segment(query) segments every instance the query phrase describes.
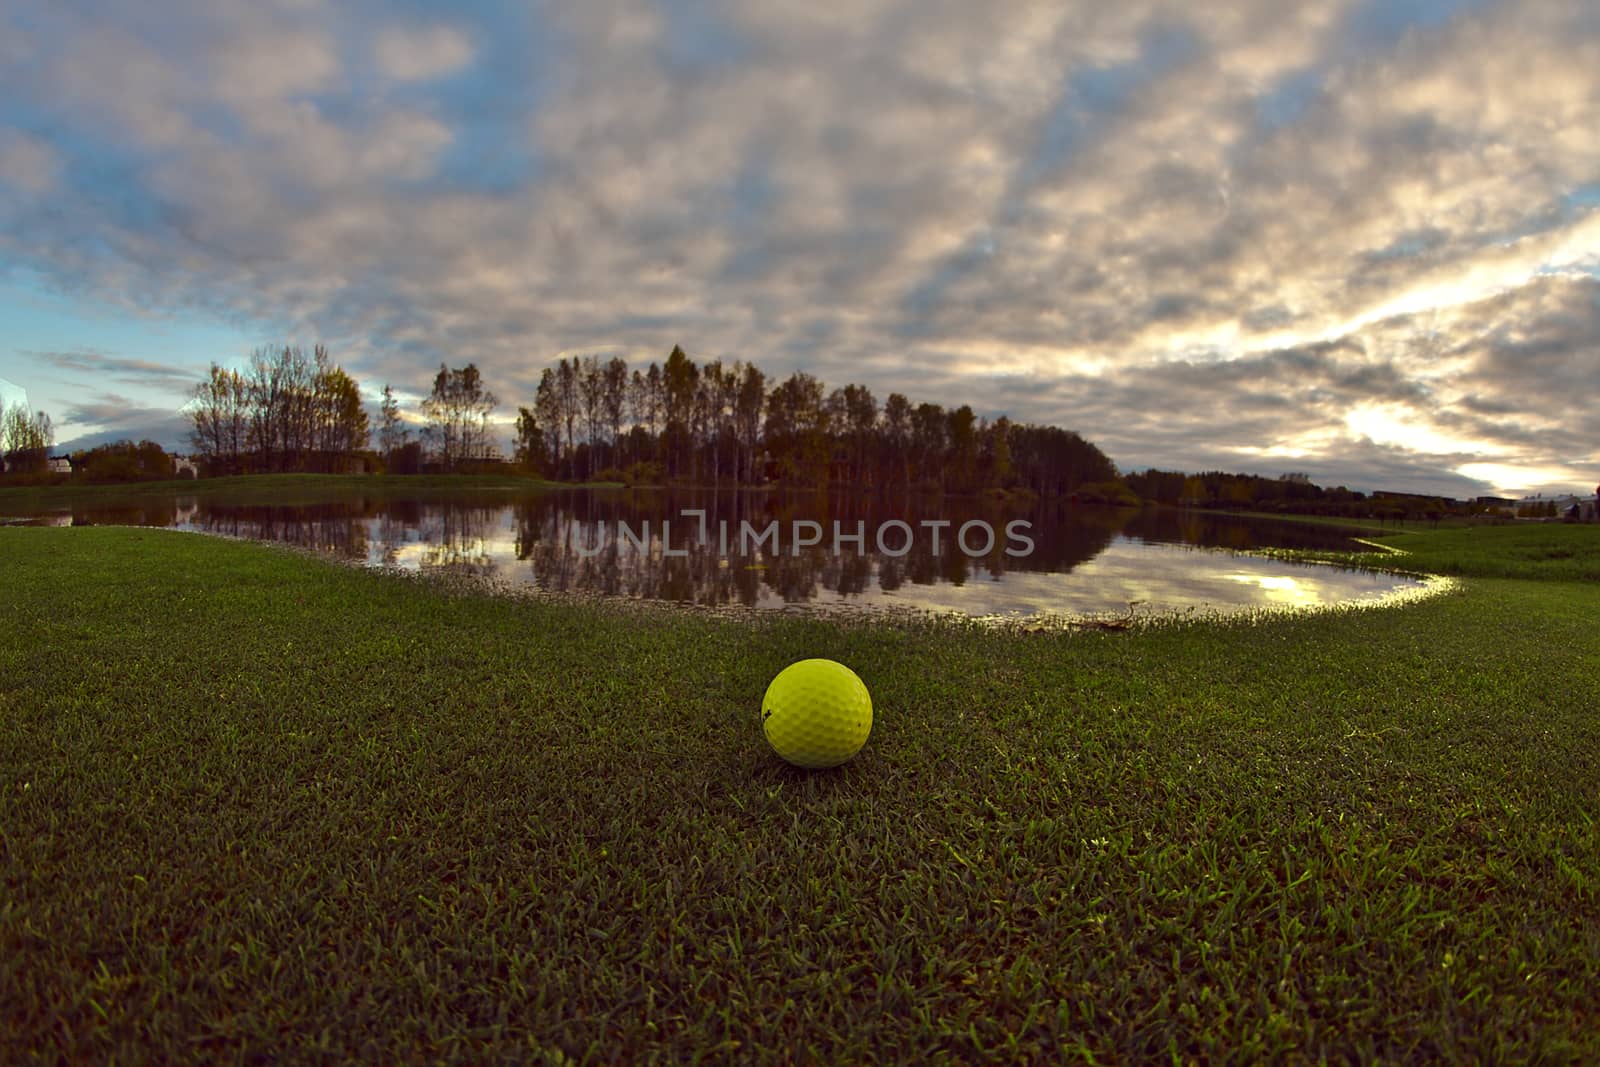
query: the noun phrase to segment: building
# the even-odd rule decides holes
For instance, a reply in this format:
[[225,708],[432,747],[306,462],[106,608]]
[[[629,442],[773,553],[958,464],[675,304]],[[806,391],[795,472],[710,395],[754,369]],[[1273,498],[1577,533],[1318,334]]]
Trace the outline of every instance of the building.
[[1566,494],[1555,498],[1557,514],[1561,517],[1566,517],[1573,505],[1578,505],[1580,521],[1595,521],[1596,498],[1592,496],[1579,496],[1572,494]]
[[[1545,510],[1545,517],[1566,519],[1574,505],[1578,507],[1580,521],[1591,522],[1596,520],[1596,498],[1592,496],[1584,496],[1568,493],[1550,497],[1545,497],[1541,495],[1526,497],[1516,503],[1517,509]],[[1553,507],[1554,515],[1548,514]]]
[[72,472],[72,467],[70,459],[63,457],[53,457],[47,460],[48,467],[48,471],[53,474],[63,474],[70,475]]
[[179,455],[173,455],[174,477],[181,478],[198,478],[200,473],[193,459]]

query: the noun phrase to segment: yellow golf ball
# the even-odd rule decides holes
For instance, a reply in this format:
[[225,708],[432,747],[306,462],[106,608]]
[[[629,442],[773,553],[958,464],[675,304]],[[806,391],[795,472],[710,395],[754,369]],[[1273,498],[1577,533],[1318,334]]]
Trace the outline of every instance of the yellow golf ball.
[[796,662],[783,670],[771,682],[762,701],[761,723],[764,735],[778,755],[799,767],[815,769],[835,767],[851,759],[867,741],[872,725],[871,697],[864,683],[850,668],[827,659],[809,659]]

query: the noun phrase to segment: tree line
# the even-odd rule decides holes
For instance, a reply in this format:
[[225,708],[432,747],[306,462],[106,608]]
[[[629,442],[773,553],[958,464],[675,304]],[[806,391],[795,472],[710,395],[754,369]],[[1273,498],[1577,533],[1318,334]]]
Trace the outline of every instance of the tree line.
[[868,490],[921,489],[968,492],[990,489],[1024,489],[1042,496],[1069,493],[1088,483],[1115,483],[1115,465],[1095,446],[1067,430],[980,418],[968,404],[951,409],[893,392],[880,404],[869,388],[855,383],[832,389],[805,371],[774,382],[755,363],[713,361],[698,365],[676,345],[663,363],[632,369],[621,357],[573,356],[543,370],[532,405],[517,408],[515,461],[527,468],[561,480],[681,481],[710,486],[771,483],[812,488],[839,485]]
[[1416,494],[1379,492],[1370,495],[1341,486],[1329,488],[1315,484],[1304,474],[1291,473],[1272,477],[1216,471],[1189,473],[1151,469],[1126,475],[1124,481],[1130,491],[1146,502],[1176,506],[1224,510],[1243,510],[1376,519],[1438,518],[1448,514],[1468,515],[1491,512],[1489,505]]
[[[830,486],[951,491],[1024,490],[1044,497],[1070,493],[1087,484],[1115,485],[1117,469],[1098,448],[1070,430],[979,417],[968,404],[951,409],[892,393],[880,404],[869,388],[855,383],[832,389],[804,371],[774,382],[753,362],[697,364],[676,345],[664,361],[630,369],[625,359],[586,355],[560,359],[543,370],[530,404],[517,406],[512,462],[524,471],[559,480],[653,484]],[[258,348],[242,371],[213,365],[188,404],[191,443],[210,473],[352,469],[371,438],[358,383],[334,363],[320,344],[308,355],[297,346]],[[503,463],[494,442],[492,414],[499,402],[474,363],[456,369],[442,364],[415,413],[404,410],[391,384],[382,389],[375,455],[391,473],[477,469]]]
[[206,378],[195,386],[185,410],[191,426],[188,440],[211,474],[295,471],[336,472],[351,470],[370,441],[369,424],[357,381],[334,363],[325,347],[318,344],[309,355],[299,345],[267,346],[254,349],[243,371],[212,364]]
[[1133,492],[1146,501],[1165,504],[1230,509],[1244,508],[1273,509],[1280,505],[1290,505],[1290,510],[1316,504],[1339,505],[1366,501],[1365,494],[1340,487],[1328,489],[1313,483],[1305,475],[1292,473],[1275,477],[1214,471],[1191,473],[1151,469],[1127,475],[1124,481]]

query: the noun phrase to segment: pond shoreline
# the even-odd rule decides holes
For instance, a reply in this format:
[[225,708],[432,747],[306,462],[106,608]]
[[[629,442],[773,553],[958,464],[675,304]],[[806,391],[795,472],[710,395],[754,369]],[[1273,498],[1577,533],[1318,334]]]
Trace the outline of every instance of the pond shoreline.
[[[906,512],[897,504],[815,496],[789,497],[758,492],[661,495],[575,489],[506,493],[523,485],[462,489],[459,478],[428,493],[352,492],[352,477],[323,476],[328,493],[305,493],[304,475],[277,479],[294,488],[292,503],[276,495],[105,494],[31,506],[43,524],[165,526],[306,546],[369,567],[479,573],[502,590],[533,584],[548,594],[567,593],[693,603],[714,610],[812,611],[820,615],[957,613],[997,625],[1060,626],[1063,620],[1127,627],[1127,605],[1141,603],[1140,620],[1283,607],[1319,607],[1391,594],[1411,582],[1392,567],[1304,567],[1329,555],[1299,549],[1358,546],[1346,533],[1191,514],[1038,506],[1023,514],[983,499],[924,503],[931,510]],[[237,480],[260,488],[268,476]]]

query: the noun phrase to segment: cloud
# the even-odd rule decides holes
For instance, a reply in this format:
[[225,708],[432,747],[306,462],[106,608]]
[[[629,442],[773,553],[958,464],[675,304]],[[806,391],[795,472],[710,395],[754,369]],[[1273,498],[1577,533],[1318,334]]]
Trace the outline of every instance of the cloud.
[[447,27],[435,27],[424,29],[411,29],[392,27],[383,31],[376,40],[375,50],[377,61],[386,75],[400,81],[429,80],[454,71],[471,61],[472,46],[463,33]]
[[98,428],[87,433],[81,433],[58,443],[54,451],[62,454],[122,440],[152,440],[170,450],[182,449],[189,429],[188,421],[175,409],[158,408],[140,405],[126,396],[112,393],[102,393],[80,403],[68,406],[63,413],[63,422],[67,425]]
[[1592,276],[1599,271],[1600,26],[1584,4],[1246,0],[1204,13],[1166,2],[861,5],[615,0],[540,9],[476,0],[429,24],[376,4],[193,2],[134,19],[113,4],[47,8],[7,26],[17,60],[0,68],[0,125],[24,130],[50,166],[0,164],[30,201],[0,199],[0,253],[65,285],[140,306],[248,323],[254,335],[323,339],[367,384],[420,387],[440,361],[476,362],[509,408],[527,400],[541,368],[562,352],[611,346],[631,360],[658,358],[679,341],[697,358],[752,359],[777,376],[802,368],[829,379],[1078,428],[1123,464],[1305,470],[1370,488],[1383,478],[1471,487],[1458,471],[1582,469],[1600,441],[1569,409],[1598,390]]
[[111,380],[129,384],[164,387],[186,391],[199,380],[200,373],[193,369],[151,361],[116,357],[92,351],[48,352],[25,349],[21,354],[32,360],[36,360],[61,370],[92,376],[97,380]]
[[104,445],[127,441],[136,443],[147,440],[153,441],[172,453],[187,454],[189,447],[187,443],[188,424],[172,415],[162,416],[152,411],[144,418],[124,420],[115,428],[78,435],[57,443],[51,451],[56,455],[67,455]]
[[0,180],[28,193],[41,194],[50,190],[55,184],[60,161],[56,152],[43,140],[20,131],[0,129]]

